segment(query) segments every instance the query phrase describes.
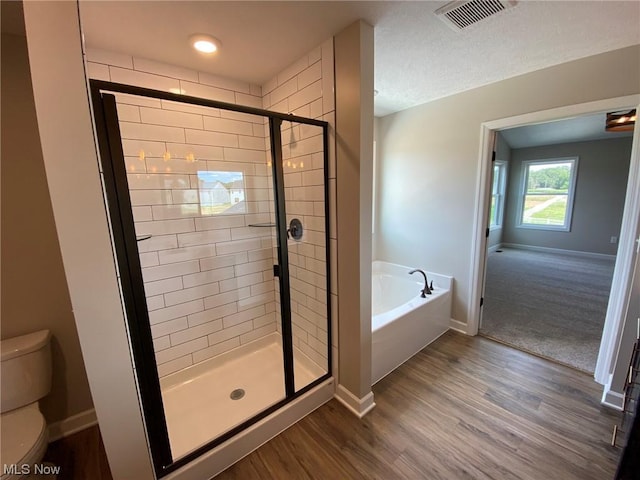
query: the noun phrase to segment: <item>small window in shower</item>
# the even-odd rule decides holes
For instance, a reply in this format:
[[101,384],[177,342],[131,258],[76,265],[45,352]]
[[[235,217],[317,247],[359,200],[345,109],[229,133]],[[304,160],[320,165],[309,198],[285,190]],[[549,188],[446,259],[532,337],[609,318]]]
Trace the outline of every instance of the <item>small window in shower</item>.
[[225,171],[197,171],[198,185],[198,192],[200,204],[200,215],[237,214],[246,213],[246,206],[244,177],[243,172]]

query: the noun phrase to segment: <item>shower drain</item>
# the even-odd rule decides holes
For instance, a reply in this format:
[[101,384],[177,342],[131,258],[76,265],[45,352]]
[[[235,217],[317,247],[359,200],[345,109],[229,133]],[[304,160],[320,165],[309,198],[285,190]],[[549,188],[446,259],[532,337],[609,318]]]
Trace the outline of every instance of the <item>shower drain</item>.
[[238,400],[244,397],[245,394],[245,390],[240,388],[233,390],[230,394],[230,398],[233,400]]

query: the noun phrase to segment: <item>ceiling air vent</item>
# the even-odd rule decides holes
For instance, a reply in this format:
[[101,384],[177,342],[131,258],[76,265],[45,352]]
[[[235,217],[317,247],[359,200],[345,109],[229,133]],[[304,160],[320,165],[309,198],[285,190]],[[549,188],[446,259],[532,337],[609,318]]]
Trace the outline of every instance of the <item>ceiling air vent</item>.
[[465,0],[463,1],[454,1],[436,10],[435,15],[447,24],[451,28],[457,31],[464,29],[480,21],[510,8],[516,5],[517,1],[499,0]]

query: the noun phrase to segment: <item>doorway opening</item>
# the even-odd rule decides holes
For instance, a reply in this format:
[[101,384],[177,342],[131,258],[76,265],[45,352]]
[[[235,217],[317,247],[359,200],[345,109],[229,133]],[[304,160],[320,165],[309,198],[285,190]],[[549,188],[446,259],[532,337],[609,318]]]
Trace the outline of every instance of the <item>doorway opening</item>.
[[[480,159],[477,196],[473,269],[473,282],[469,317],[468,334],[479,334],[484,301],[491,230],[489,226],[491,212],[492,190],[491,182],[493,173],[492,153],[498,132],[511,128],[556,121],[563,119],[636,107],[639,99],[635,95],[558,108],[484,123],[482,127],[481,136],[482,145]],[[604,385],[608,384],[614,364],[624,318],[624,311],[629,300],[630,288],[630,281],[635,253],[635,237],[638,230],[640,211],[640,195],[637,190],[640,185],[640,161],[638,149],[638,131],[636,127],[632,141],[631,158],[628,169],[628,178],[618,242],[617,254],[615,259],[601,342],[600,342],[594,374],[595,381]],[[520,191],[520,195],[524,198],[526,191]],[[522,214],[521,208],[515,212]]]
[[486,276],[479,333],[495,340],[589,373],[594,372],[608,304],[627,185],[633,132],[605,133],[606,114],[600,113],[496,131],[491,188],[490,232],[487,242]]

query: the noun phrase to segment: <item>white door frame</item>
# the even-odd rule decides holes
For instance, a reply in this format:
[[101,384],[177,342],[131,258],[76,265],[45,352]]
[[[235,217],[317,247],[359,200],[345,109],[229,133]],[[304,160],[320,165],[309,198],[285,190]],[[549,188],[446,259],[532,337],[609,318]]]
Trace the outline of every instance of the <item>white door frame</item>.
[[[486,245],[487,240],[485,232],[488,224],[488,205],[490,193],[491,159],[496,130],[552,121],[596,113],[634,108],[640,104],[640,95],[626,96],[562,107],[485,122],[481,124],[481,137],[476,192],[474,235],[472,246],[471,298],[468,313],[467,334],[477,335],[478,331],[481,311],[480,302],[483,292],[485,277]],[[619,248],[617,253],[611,289],[600,348],[594,376],[595,380],[602,385],[607,383],[616,358],[620,335],[623,327],[626,306],[629,298],[636,234],[640,225],[640,128],[635,128],[633,140],[624,210],[620,234]]]

